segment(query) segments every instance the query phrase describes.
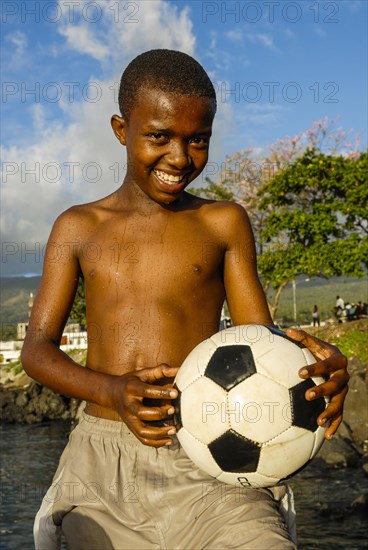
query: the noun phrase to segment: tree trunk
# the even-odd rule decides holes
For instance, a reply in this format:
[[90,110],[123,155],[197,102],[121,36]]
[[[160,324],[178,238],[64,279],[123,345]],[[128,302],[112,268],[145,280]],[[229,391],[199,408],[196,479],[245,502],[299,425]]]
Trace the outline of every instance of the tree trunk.
[[272,303],[268,302],[269,307],[272,318],[274,319],[277,312],[282,291],[286,287],[289,282],[289,279],[286,279],[277,287],[275,295]]

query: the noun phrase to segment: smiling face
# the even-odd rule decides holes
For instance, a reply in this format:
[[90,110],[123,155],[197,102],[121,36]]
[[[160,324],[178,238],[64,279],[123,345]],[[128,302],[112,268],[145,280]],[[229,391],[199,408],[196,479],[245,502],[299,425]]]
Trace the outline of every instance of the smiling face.
[[125,183],[137,185],[149,198],[158,203],[170,204],[179,198],[184,190],[203,170],[208,160],[208,152],[214,114],[213,104],[210,99],[203,97],[176,95],[149,88],[145,88],[140,91],[136,105],[130,114],[129,122],[114,115],[112,122],[115,133],[122,144],[126,145],[128,165]]

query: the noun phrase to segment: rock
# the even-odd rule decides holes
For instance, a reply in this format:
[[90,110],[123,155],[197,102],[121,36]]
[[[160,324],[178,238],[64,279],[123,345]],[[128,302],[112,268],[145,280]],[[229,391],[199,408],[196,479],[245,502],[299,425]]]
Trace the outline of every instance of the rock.
[[325,517],[333,517],[334,520],[345,519],[347,514],[361,514],[365,517],[367,513],[368,505],[368,494],[362,494],[357,497],[349,504],[342,508],[338,505],[324,503],[319,505],[318,512],[320,516]]
[[349,384],[349,391],[346,398],[345,405],[344,422],[348,427],[351,433],[351,437],[354,443],[361,447],[362,453],[363,451],[364,442],[368,437],[368,371],[363,372],[359,370],[352,374]]
[[15,400],[15,404],[16,406],[21,408],[28,404],[29,398],[26,392],[20,392],[17,396]]
[[330,468],[344,468],[348,466],[357,466],[360,459],[360,453],[352,446],[352,442],[349,438],[349,433],[346,428],[342,427],[342,432],[345,436],[344,437],[339,433],[335,434],[331,441],[326,441],[316,456],[321,460]]
[[333,468],[343,468],[347,467],[347,462],[345,454],[341,452],[334,451],[330,451],[326,456],[324,460],[325,460],[326,465],[327,465]]
[[4,386],[0,386],[0,418],[3,422],[12,423],[14,422],[32,424],[47,420],[62,419],[73,419],[76,415],[79,404],[79,400],[64,397],[48,388],[42,386],[34,382],[22,388],[18,387],[4,388]]
[[351,510],[352,509],[358,509],[363,512],[363,511],[367,510],[368,512],[368,494],[362,494],[355,498],[350,505]]

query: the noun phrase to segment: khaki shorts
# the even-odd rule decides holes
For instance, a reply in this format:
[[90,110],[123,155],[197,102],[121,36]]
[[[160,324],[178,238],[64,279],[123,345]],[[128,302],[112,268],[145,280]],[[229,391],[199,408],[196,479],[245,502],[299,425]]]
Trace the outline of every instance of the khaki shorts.
[[216,481],[197,468],[186,455],[174,437],[173,445],[158,449],[142,445],[123,423],[84,415],[79,424],[72,432],[51,485],[36,517],[34,530],[36,550],[51,550],[60,548],[61,533],[65,536],[70,550],[98,550],[165,549],[176,550],[248,548],[252,550],[279,549],[295,549],[280,509],[281,497],[285,497],[285,489],[280,487],[275,490],[234,487]]

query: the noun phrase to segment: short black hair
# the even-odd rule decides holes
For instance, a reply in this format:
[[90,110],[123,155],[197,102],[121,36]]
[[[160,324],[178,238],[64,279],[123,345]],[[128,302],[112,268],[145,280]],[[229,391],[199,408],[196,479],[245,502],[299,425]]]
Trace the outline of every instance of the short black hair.
[[122,117],[128,120],[135,104],[140,90],[144,87],[157,89],[174,94],[209,98],[213,104],[214,114],[216,110],[216,94],[212,83],[203,67],[192,57],[180,51],[164,49],[156,49],[142,53],[131,61],[123,73],[121,79],[119,93],[119,106]]

